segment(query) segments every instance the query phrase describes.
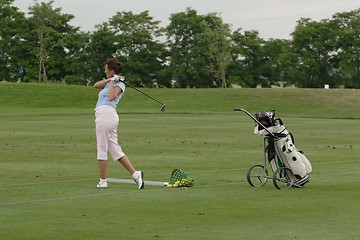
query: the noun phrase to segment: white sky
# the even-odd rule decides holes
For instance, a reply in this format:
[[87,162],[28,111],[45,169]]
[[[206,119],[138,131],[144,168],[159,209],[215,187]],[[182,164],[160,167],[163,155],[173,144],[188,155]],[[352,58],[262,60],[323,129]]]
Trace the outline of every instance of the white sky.
[[[232,25],[232,31],[241,28],[244,30],[256,30],[260,32],[259,36],[265,39],[274,38],[290,38],[290,35],[294,30],[297,21],[302,17],[310,18],[316,21],[327,18],[331,18],[334,13],[354,10],[360,8],[360,0],[216,0],[114,0],[54,0],[54,7],[62,7],[62,13],[68,13],[74,15],[75,19],[70,23],[74,26],[80,27],[84,31],[93,31],[96,25],[106,21],[118,12],[127,11],[137,14],[148,9],[150,15],[156,20],[160,20],[165,27],[169,22],[168,19],[172,13],[183,12],[188,6],[197,11],[201,15],[213,12],[220,13],[223,21]],[[27,13],[29,6],[33,4],[33,0],[14,0],[14,6],[18,7],[21,11]],[[45,2],[50,2],[47,0],[42,0]]]

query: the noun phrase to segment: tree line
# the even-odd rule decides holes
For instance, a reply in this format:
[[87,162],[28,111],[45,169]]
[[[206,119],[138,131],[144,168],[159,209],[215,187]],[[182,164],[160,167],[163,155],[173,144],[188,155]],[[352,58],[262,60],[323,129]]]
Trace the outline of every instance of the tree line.
[[62,12],[62,8],[54,8],[54,0],[47,3],[34,1],[27,15],[13,5],[14,0],[0,0],[0,80],[5,81],[42,82],[60,82],[83,85],[90,84],[104,77],[103,63],[107,58],[115,57],[124,63],[127,80],[138,87],[177,87],[181,88],[228,87],[235,85],[253,88],[259,86],[264,87],[293,85],[306,88],[318,88],[328,84],[332,87],[360,88],[360,8],[353,11],[337,13],[329,19],[314,21],[308,18],[299,19],[290,39],[262,39],[256,30],[231,29],[231,25],[224,22],[218,13],[198,14],[196,10],[188,8],[183,12],[171,14],[167,27],[161,27],[161,22],[153,19],[146,10],[138,14],[130,12],[118,12],[107,21],[96,25],[93,31],[85,32],[69,23],[75,16]]

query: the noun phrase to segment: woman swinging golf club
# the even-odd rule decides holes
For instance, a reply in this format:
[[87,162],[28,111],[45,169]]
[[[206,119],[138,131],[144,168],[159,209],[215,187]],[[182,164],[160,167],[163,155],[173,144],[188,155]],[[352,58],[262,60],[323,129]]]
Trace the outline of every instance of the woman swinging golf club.
[[115,162],[116,160],[123,165],[128,171],[130,173],[137,184],[139,189],[144,189],[143,172],[141,171],[136,171],[128,158],[122,150],[118,142],[117,131],[117,127],[119,122],[119,118],[116,109],[117,105],[125,91],[125,83],[118,81],[118,74],[121,74],[123,66],[117,59],[112,58],[107,60],[104,64],[106,79],[98,81],[94,85],[95,88],[101,89],[98,95],[98,99],[95,110],[96,124],[97,154],[97,156],[100,174],[100,180],[96,187],[101,188],[107,188],[106,173],[108,155],[108,151]]

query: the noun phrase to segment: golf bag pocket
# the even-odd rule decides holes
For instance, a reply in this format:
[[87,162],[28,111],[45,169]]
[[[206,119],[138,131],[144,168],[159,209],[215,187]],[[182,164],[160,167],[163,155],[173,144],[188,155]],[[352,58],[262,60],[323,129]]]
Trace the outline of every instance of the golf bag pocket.
[[284,165],[292,171],[294,175],[297,179],[301,179],[307,176],[308,174],[308,170],[306,164],[302,161],[307,161],[307,163],[310,167],[310,171],[311,171],[311,167],[310,163],[306,157],[297,150],[291,138],[290,134],[285,137],[275,140],[275,150],[279,157],[282,161]]
[[309,174],[312,172],[312,167],[310,162],[307,158],[303,153],[302,151],[299,151],[300,158],[302,162],[306,167],[306,173]]

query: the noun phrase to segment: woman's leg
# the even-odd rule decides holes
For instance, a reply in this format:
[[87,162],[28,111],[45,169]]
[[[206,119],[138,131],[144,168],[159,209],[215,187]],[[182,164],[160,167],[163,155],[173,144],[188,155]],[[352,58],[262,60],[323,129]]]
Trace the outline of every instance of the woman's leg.
[[127,157],[126,155],[125,155],[118,159],[119,163],[123,165],[128,171],[130,173],[137,184],[139,189],[143,189],[144,187],[143,175],[144,175],[142,171],[136,171],[134,167],[132,165],[130,161]]
[[100,179],[106,179],[106,174],[107,164],[107,160],[100,160],[99,158],[98,162],[100,175]]
[[109,131],[110,128],[112,127],[113,123],[109,122],[108,119],[108,109],[106,108],[101,108],[96,111],[96,121],[95,119],[96,125],[96,130],[97,150],[97,154],[98,164],[99,170],[100,180],[97,186],[99,188],[107,188],[106,175],[107,164],[108,154],[108,144],[110,136]]
[[110,130],[109,143],[109,152],[114,160],[117,160],[132,176],[136,171],[136,170],[131,163],[129,159],[122,150],[121,146],[119,145],[117,133],[117,125],[111,132]]
[[119,163],[123,165],[126,170],[132,175],[134,174],[136,170],[135,169],[126,155],[122,156],[122,157],[118,159]]
[[102,160],[98,159],[98,163],[100,175],[99,183],[97,185],[98,188],[107,188],[106,172],[107,164],[107,160]]

